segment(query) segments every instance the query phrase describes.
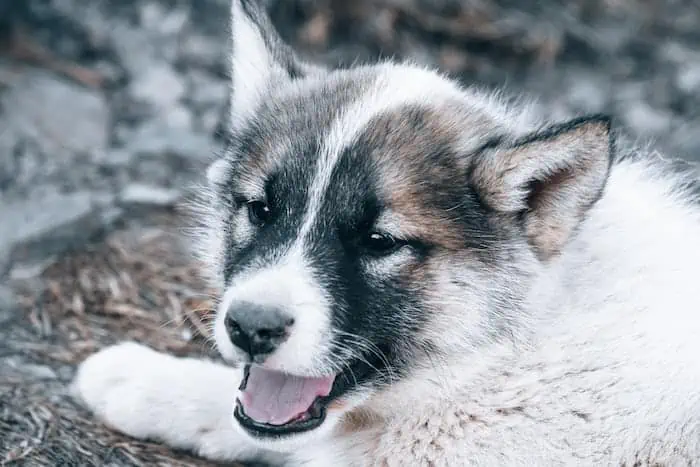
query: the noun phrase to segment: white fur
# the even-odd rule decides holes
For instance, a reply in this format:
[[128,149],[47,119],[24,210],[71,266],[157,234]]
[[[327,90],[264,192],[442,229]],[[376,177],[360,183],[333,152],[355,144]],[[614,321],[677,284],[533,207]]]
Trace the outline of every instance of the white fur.
[[[355,392],[344,408],[330,411],[328,422],[315,431],[275,444],[251,440],[238,429],[231,416],[241,372],[210,362],[172,357],[129,342],[94,354],[80,366],[73,388],[80,399],[109,425],[136,438],[154,438],[214,460],[248,460],[258,455],[289,466],[523,465],[700,465],[700,306],[700,206],[682,187],[682,180],[651,157],[625,160],[614,165],[603,195],[557,258],[532,270],[537,271],[510,345],[486,340],[476,331],[489,305],[487,293],[509,301],[508,289],[490,290],[489,277],[500,274],[515,291],[523,279],[506,269],[483,272],[465,267],[459,278],[474,287],[460,295],[450,285],[455,261],[438,276],[440,295],[429,299],[442,313],[429,330],[450,353],[380,392]],[[265,269],[239,275],[222,297],[215,335],[223,356],[236,358],[221,324],[230,301],[241,299],[277,304],[293,310],[298,329],[268,363],[279,369],[309,374],[334,365],[327,353],[330,315],[323,290],[316,282],[304,258],[305,240],[318,213],[339,155],[377,114],[411,103],[436,104],[459,101],[517,135],[540,127],[527,111],[511,109],[492,96],[458,88],[435,73],[415,67],[383,64],[369,90],[340,114],[324,138],[301,234],[289,250]],[[247,42],[248,51],[234,53],[234,104],[241,120],[256,106],[275,67],[257,30],[241,19],[238,2],[233,2],[235,43]],[[213,197],[203,207],[210,219],[204,254],[214,266],[223,250],[224,212],[218,212]],[[344,412],[357,407],[376,415],[375,423],[348,434],[342,430]],[[320,84],[320,77],[289,84],[284,93],[301,93]],[[402,260],[398,256],[373,265],[379,274]],[[213,182],[219,180],[226,166],[218,163],[209,173]],[[465,129],[465,147],[473,147],[476,136]]]
[[232,1],[231,26],[234,51],[231,64],[233,91],[231,95],[231,119],[234,129],[246,121],[258,105],[274,74],[282,74],[282,70],[275,62],[267,49],[261,33],[250,23],[246,19],[239,1]]
[[[252,23],[247,20],[240,1],[233,0],[231,10],[231,28],[233,52],[231,56],[231,76],[233,88],[231,95],[231,124],[233,129],[239,128],[251,115],[266,96],[275,81],[279,83],[290,81],[287,74],[280,64],[276,62],[274,57],[267,47],[261,31]],[[318,73],[323,69],[315,65],[299,62],[300,67],[310,74]]]

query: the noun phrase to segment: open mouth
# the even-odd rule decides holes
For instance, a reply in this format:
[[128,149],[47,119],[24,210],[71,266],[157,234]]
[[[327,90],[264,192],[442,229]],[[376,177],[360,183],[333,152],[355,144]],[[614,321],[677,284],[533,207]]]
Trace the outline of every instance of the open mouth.
[[259,437],[279,436],[313,430],[324,422],[332,388],[336,377],[332,376],[320,378],[301,377],[267,369],[254,365],[246,365],[245,375],[240,387],[241,394],[236,403],[234,416],[241,426],[252,435]]
[[[388,370],[388,359],[375,352],[344,364],[345,370],[335,375],[319,378],[303,377],[266,369],[256,365],[246,365],[244,377],[239,388],[241,392],[234,411],[234,416],[238,422],[250,435],[260,438],[277,438],[316,429],[324,423],[329,405],[350,392],[369,385],[381,385]],[[383,356],[390,355],[388,351],[380,349]]]

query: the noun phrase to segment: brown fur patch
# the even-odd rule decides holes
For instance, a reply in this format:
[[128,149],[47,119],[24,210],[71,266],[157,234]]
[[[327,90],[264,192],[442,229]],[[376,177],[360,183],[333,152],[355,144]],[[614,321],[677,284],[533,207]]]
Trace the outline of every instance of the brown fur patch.
[[339,425],[339,435],[344,436],[349,435],[375,427],[378,424],[382,422],[378,415],[366,409],[359,408],[351,411],[345,414]]
[[468,143],[464,142],[465,129],[474,134],[474,141],[482,140],[493,127],[484,116],[472,114],[456,104],[435,108],[411,106],[380,115],[372,121],[362,138],[369,150],[378,175],[380,188],[388,209],[384,222],[398,226],[398,230],[405,236],[419,238],[448,250],[459,250],[464,248],[464,230],[459,218],[459,206],[466,189],[465,171],[467,164]]

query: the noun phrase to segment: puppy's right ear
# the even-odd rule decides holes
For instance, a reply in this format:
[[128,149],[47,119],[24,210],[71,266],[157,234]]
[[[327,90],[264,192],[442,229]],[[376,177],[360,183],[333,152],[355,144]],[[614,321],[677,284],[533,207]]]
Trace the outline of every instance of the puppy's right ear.
[[305,63],[299,59],[290,46],[284,42],[275,28],[259,0],[232,0],[231,23],[232,31],[232,71],[231,120],[234,128],[246,120],[264,98],[265,92],[271,84],[294,80],[312,73],[318,73],[322,71],[321,67]]
[[524,233],[540,259],[544,261],[558,254],[571,237],[588,212],[601,196],[606,185],[614,153],[614,145],[610,118],[602,115],[592,115],[551,126],[516,141],[498,142],[484,149],[475,160],[475,165],[471,177],[483,200],[496,212],[520,214]]

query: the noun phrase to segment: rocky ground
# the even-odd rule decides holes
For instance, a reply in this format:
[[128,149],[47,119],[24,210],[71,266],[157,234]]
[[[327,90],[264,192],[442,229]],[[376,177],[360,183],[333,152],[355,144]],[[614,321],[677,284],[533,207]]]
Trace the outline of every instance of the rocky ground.
[[[128,440],[99,425],[70,401],[65,392],[77,360],[109,343],[129,337],[175,353],[208,354],[206,323],[210,291],[205,290],[177,239],[182,223],[175,206],[221,143],[227,109],[226,52],[227,0],[27,0],[33,9],[26,28],[35,38],[61,56],[97,71],[103,80],[98,87],[84,86],[45,69],[28,67],[10,59],[0,57],[0,465],[207,465],[156,445]],[[572,2],[523,0],[267,0],[268,7],[283,36],[309,56],[332,65],[389,56],[406,57],[444,69],[468,84],[499,85],[540,98],[543,111],[563,118],[580,112],[612,112],[631,135],[690,161],[700,161],[700,8],[694,0],[577,0]]]

